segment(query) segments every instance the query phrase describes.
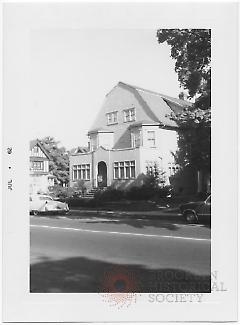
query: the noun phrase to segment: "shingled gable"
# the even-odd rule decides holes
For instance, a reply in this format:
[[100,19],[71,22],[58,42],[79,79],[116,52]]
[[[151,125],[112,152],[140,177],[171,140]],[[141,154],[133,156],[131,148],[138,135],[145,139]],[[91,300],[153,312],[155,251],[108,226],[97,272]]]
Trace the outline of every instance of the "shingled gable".
[[37,146],[41,147],[40,148],[49,160],[51,160],[51,159],[48,153],[44,147],[38,139],[34,140],[31,140],[30,143],[30,149],[31,151],[33,147]]

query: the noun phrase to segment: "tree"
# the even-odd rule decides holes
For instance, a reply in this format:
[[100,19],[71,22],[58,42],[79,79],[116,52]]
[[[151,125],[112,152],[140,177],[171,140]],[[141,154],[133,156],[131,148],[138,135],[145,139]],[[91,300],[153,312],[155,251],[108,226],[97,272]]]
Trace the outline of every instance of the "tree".
[[152,165],[148,166],[147,171],[145,183],[145,186],[153,189],[157,189],[160,187],[164,187],[166,182],[166,176],[164,171],[160,169],[156,162],[155,161]]
[[175,61],[175,70],[177,73],[180,84],[188,93],[188,98],[194,98],[195,102],[192,108],[186,108],[183,113],[177,114],[172,113],[171,117],[179,124],[181,131],[179,134],[179,150],[176,156],[177,161],[181,166],[191,165],[195,166],[198,170],[210,170],[211,144],[211,31],[208,29],[159,29],[157,32],[157,39],[160,44],[166,42],[171,48],[171,56]]
[[211,35],[211,31],[208,29],[159,29],[157,32],[157,38],[159,43],[167,42],[167,43],[171,48],[171,57],[176,60],[175,65],[175,70],[178,75],[178,79],[182,87],[187,90],[190,98],[197,96],[196,104],[196,108],[207,109],[211,107]]
[[79,194],[84,195],[87,189],[86,185],[84,180],[79,180],[75,182],[73,186],[73,188],[75,191],[76,192],[81,193]]
[[51,159],[49,163],[49,169],[57,179],[59,182],[61,186],[67,185],[69,181],[69,160],[68,153],[64,147],[59,147],[59,142],[54,139],[53,137],[48,136],[40,140],[41,143],[48,153]]
[[178,164],[183,167],[190,165],[200,170],[210,171],[211,161],[211,113],[210,109],[206,110],[196,109],[191,110],[187,110],[182,113],[178,114],[172,113],[171,117],[179,124],[180,128],[178,140],[178,150],[175,155],[175,159]]

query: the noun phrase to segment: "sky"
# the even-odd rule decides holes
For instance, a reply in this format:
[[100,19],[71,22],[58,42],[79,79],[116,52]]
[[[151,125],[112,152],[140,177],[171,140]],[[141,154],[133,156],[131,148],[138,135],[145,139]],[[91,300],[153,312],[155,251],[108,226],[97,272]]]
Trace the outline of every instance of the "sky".
[[120,81],[171,96],[178,97],[180,89],[176,74],[174,70],[174,61],[170,56],[170,47],[165,44],[158,44],[156,36],[156,30],[150,29],[61,29],[41,29],[32,31],[30,38],[30,52],[31,110],[29,128],[29,139],[41,138],[47,136],[52,136],[68,149],[87,145],[87,133],[103,103],[106,94]]

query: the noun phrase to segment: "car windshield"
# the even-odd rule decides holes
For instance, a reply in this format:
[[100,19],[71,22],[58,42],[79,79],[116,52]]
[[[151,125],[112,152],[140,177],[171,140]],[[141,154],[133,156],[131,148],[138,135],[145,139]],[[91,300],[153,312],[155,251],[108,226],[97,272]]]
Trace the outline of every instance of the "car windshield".
[[211,196],[209,196],[206,201],[206,203],[211,204]]

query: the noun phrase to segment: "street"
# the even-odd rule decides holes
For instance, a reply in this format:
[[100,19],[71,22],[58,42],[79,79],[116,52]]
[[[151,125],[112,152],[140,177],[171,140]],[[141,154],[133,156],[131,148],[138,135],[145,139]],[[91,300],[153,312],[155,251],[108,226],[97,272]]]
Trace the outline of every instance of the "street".
[[63,216],[39,216],[30,218],[31,244],[31,292],[112,292],[117,291],[152,292],[210,292],[211,246],[211,231],[209,227],[202,225],[189,225],[176,218],[169,220],[161,219],[157,220],[126,217],[120,217],[113,214],[111,218],[102,216],[96,217],[88,216],[73,220]]

